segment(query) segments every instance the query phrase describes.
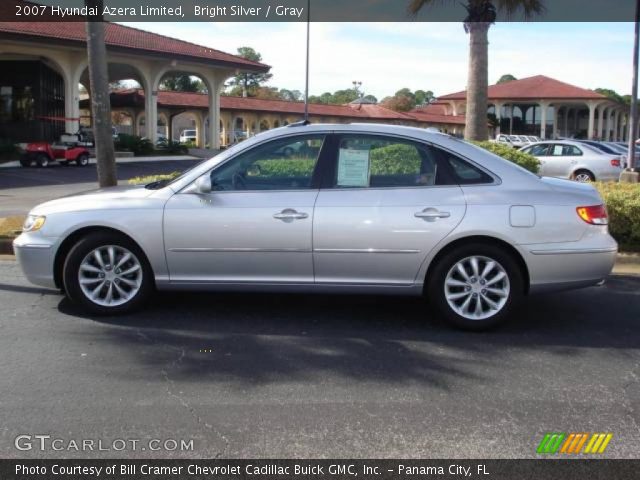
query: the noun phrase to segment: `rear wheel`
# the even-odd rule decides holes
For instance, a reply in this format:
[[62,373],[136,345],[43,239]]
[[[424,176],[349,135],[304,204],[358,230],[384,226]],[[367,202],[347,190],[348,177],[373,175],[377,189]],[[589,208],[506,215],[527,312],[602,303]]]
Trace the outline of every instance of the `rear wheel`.
[[20,165],[23,167],[27,168],[31,166],[31,158],[27,155],[22,155],[20,158]]
[[80,154],[76,159],[76,164],[79,166],[87,166],[89,163],[89,156],[86,154]]
[[594,182],[595,180],[595,175],[591,172],[587,170],[577,170],[573,175],[573,180],[582,183]]
[[428,297],[448,322],[460,328],[477,331],[489,329],[507,320],[513,309],[523,295],[524,285],[521,271],[515,259],[499,247],[489,244],[477,243],[462,246],[448,253],[438,261],[428,279],[427,290]]
[[133,242],[123,235],[109,232],[97,232],[88,235],[80,240],[69,252],[63,268],[63,280],[66,293],[71,300],[93,314],[102,315],[111,315],[127,313],[140,307],[147,300],[153,289],[152,271],[142,250]]
[[50,164],[50,160],[49,156],[43,153],[41,153],[37,155],[36,160],[38,167],[45,168],[49,166]]

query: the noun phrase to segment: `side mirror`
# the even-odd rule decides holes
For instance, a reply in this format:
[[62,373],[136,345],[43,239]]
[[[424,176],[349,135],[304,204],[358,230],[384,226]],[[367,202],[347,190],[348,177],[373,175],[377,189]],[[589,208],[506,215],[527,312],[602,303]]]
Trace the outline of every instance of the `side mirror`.
[[211,179],[209,174],[202,176],[196,180],[195,185],[197,193],[203,194],[207,194],[211,192],[212,188]]

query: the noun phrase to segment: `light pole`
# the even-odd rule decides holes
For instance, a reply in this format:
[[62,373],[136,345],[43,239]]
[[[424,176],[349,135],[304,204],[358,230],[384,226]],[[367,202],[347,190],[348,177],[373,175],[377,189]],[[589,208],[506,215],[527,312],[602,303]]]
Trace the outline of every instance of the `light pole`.
[[638,94],[638,75],[640,31],[640,0],[636,1],[634,46],[633,55],[632,92],[629,127],[628,150],[628,168],[621,174],[620,181],[632,183],[638,183],[639,179],[639,174],[635,168],[635,143],[637,134]]

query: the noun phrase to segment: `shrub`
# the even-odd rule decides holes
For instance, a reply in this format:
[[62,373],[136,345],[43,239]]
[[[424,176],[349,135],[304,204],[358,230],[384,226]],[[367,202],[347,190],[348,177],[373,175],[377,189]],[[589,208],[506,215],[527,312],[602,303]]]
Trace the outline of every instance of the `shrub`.
[[622,249],[640,251],[640,184],[615,183],[611,182],[609,183],[597,182],[593,184],[598,190],[603,198],[609,215],[609,229],[612,235],[618,242]]
[[0,160],[4,160],[18,158],[19,150],[16,144],[12,141],[8,139],[0,139]]
[[176,141],[169,141],[163,145],[163,150],[171,154],[188,154],[188,148],[187,146]]
[[181,173],[177,171],[166,174],[162,174],[143,176],[134,177],[128,180],[128,183],[134,185],[144,185],[158,181],[164,181],[162,180],[170,181],[179,176]]
[[260,169],[260,176],[275,177],[298,176],[310,176],[315,164],[315,159],[308,159],[300,158],[298,159],[270,159],[257,161],[256,164]]
[[473,143],[487,150],[532,172],[537,174],[539,169],[540,164],[537,158],[529,154],[520,151],[509,146],[487,141]]
[[119,134],[115,144],[116,149],[122,151],[128,151],[134,153],[135,156],[148,155],[154,152],[154,148],[150,140],[133,135],[123,134]]

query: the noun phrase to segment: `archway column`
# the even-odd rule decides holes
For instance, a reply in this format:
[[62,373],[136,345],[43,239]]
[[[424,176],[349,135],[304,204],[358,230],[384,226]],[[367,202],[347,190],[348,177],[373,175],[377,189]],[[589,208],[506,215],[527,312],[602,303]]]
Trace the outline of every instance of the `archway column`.
[[587,104],[589,109],[589,115],[588,128],[587,137],[590,141],[594,139],[595,121],[595,112],[598,105],[596,102],[591,101]]
[[504,106],[504,102],[494,102],[494,107],[497,123],[496,132],[496,136],[500,134],[501,132],[501,128],[502,110]]
[[607,108],[603,105],[598,108],[598,112],[597,135],[598,139],[602,139],[603,137],[604,123],[604,112]]
[[538,103],[541,111],[541,123],[540,136],[542,140],[546,140],[546,132],[547,112],[549,105],[549,103],[545,101],[542,101]]

